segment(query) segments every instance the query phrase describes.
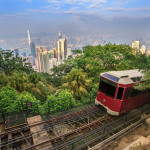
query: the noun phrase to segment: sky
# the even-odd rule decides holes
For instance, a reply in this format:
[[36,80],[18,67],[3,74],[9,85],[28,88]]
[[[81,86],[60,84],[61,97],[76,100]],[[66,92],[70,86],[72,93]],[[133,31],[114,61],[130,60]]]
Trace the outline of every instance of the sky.
[[28,29],[34,34],[44,32],[52,34],[60,32],[74,36],[75,35],[87,35],[91,34],[95,35],[97,34],[101,35],[106,39],[116,39],[121,40],[144,38],[150,39],[150,0],[0,0],[0,38],[8,36],[7,37],[22,33],[26,33]]

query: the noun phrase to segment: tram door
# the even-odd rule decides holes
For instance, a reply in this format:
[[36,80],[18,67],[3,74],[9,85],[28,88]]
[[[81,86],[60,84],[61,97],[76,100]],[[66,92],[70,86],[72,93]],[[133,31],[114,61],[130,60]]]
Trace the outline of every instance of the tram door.
[[121,112],[122,112],[122,109],[123,105],[122,107],[123,103],[123,99],[124,87],[117,86],[119,87],[117,89],[116,102],[121,105],[118,105],[118,111]]
[[122,99],[123,99],[121,108],[120,112],[123,113],[127,112],[128,111],[129,103],[130,99],[131,87],[127,88],[125,88],[124,95]]

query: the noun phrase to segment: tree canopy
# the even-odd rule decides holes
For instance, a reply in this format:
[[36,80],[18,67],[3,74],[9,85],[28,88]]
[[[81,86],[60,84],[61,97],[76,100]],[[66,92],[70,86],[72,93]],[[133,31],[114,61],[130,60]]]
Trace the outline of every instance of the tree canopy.
[[[77,49],[72,51],[73,55],[71,56],[60,65],[53,67],[51,74],[45,73],[39,73],[34,71],[26,60],[19,57],[18,56],[14,57],[12,52],[8,50],[0,50],[0,102],[3,102],[7,104],[1,104],[1,107],[5,107],[8,113],[10,106],[14,106],[20,103],[21,99],[27,99],[30,101],[39,103],[37,105],[33,105],[36,113],[37,106],[41,108],[46,107],[46,111],[47,111],[50,100],[56,101],[50,105],[62,104],[62,107],[70,107],[76,105],[83,96],[82,95],[92,92],[96,95],[97,90],[98,86],[100,73],[113,70],[125,70],[136,69],[145,70],[145,80],[144,84],[140,85],[139,84],[139,88],[150,88],[150,56],[146,56],[145,54],[136,53],[136,55],[133,54],[133,49],[128,45],[122,44],[118,45],[109,43],[103,46],[100,45],[94,46],[89,45],[82,48],[82,50]],[[57,103],[56,99],[62,97],[67,99]],[[72,104],[66,104],[71,98]],[[8,104],[7,100],[11,100],[12,102]],[[18,108],[19,111],[22,108]],[[60,106],[56,109],[58,110]]]
[[30,64],[28,63],[27,63],[26,59],[23,59],[17,56],[15,57],[13,56],[13,52],[9,50],[0,50],[0,72],[2,72],[6,74],[10,75],[13,71],[20,70],[24,71],[28,73],[33,70],[32,69],[32,68]]

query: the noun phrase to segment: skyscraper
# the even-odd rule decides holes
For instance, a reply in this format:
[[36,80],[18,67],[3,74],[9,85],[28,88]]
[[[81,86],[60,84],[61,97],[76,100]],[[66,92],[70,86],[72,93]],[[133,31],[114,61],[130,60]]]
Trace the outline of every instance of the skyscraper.
[[28,58],[29,63],[33,66],[35,64],[34,59],[32,55],[29,55]]
[[53,50],[54,58],[57,58],[58,60],[58,49],[56,48],[51,49]]
[[31,39],[30,32],[31,31],[27,30],[28,35],[28,39],[29,47],[31,43]]
[[59,39],[57,43],[58,49],[58,61],[61,60],[66,60],[67,58],[67,40],[64,38],[60,38],[62,39]]
[[24,58],[25,56],[26,58],[26,53],[25,52],[22,54]]
[[19,56],[19,49],[14,49],[14,54],[15,58],[17,56]]
[[150,50],[145,53],[147,54],[145,55],[150,56]]
[[63,38],[62,37],[62,35],[60,31],[58,34],[59,39]]
[[71,54],[71,48],[67,48],[67,58],[68,60],[68,56],[72,55]]
[[134,41],[133,43],[132,41],[132,47],[134,55],[135,54],[139,51],[140,41]]
[[98,45],[98,41],[94,41],[94,46],[97,46]]
[[146,46],[144,45],[142,45],[140,51],[141,54],[145,54],[146,52]]
[[62,62],[63,64],[63,60],[66,60],[68,55],[72,55],[71,54],[71,51],[69,51],[70,53],[67,53],[67,41],[64,37],[63,39],[60,32],[58,35],[59,35],[59,40],[57,42],[57,48],[54,48],[51,50],[48,49],[50,48],[44,49],[41,47],[36,47],[37,51],[37,56],[39,72],[44,72],[51,73],[51,72],[50,68],[51,70],[55,64],[56,66],[61,64]]
[[31,49],[31,53],[34,58],[36,58],[37,57],[36,52],[36,50],[35,45],[33,41],[31,41],[31,37],[30,32],[31,31],[27,30],[28,34],[28,39],[29,45]]
[[31,42],[30,45],[31,49],[31,53],[34,58],[36,58],[37,57],[36,52],[36,50],[34,42]]
[[39,72],[45,72],[50,73],[50,67],[51,69],[50,65],[51,61],[50,61],[54,56],[53,50],[50,50],[44,49],[41,47],[37,47],[37,54],[39,65]]
[[44,48],[40,47],[35,48],[37,49],[37,54],[38,62],[39,72],[42,72],[42,55],[43,49]]

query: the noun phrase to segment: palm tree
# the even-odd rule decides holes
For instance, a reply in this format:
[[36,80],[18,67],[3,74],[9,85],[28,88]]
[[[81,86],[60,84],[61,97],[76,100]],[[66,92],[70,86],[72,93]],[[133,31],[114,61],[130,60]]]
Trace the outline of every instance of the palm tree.
[[16,89],[17,91],[21,92],[25,90],[30,91],[34,86],[34,84],[29,81],[28,75],[24,72],[13,72],[11,76],[8,76],[8,84]]
[[87,75],[85,71],[84,73],[82,69],[78,69],[72,68],[71,72],[69,73],[65,76],[63,76],[63,80],[64,82],[62,86],[69,90],[76,99],[80,99],[82,94],[86,94],[90,89],[91,87],[91,80],[87,78]]

